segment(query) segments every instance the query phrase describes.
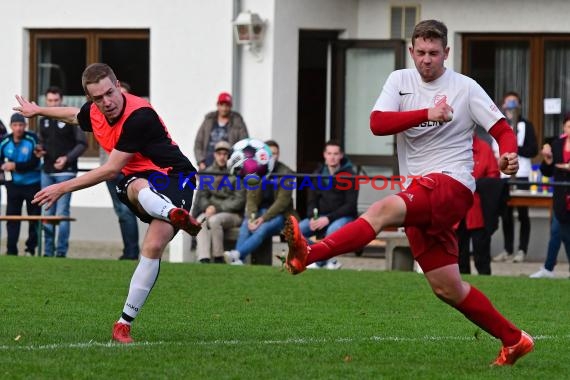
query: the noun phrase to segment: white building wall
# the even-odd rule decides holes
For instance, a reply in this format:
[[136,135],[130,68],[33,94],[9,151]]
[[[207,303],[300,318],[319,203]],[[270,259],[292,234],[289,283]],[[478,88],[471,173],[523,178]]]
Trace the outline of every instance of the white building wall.
[[[500,2],[485,0],[474,1],[470,0],[429,0],[419,1],[393,0],[389,1],[381,0],[359,0],[358,19],[358,38],[373,38],[386,39],[390,37],[390,6],[420,4],[420,19],[435,19],[443,21],[448,26],[448,43],[451,48],[447,66],[458,71],[461,65],[461,33],[468,33],[570,33],[570,28],[567,17],[570,12],[570,1],[564,0],[554,0],[546,2],[539,2],[532,0],[523,0],[517,1],[511,0]],[[407,64],[410,68],[413,64],[408,57]]]
[[240,110],[247,125],[250,136],[264,140],[272,138],[271,129],[271,116],[273,111],[271,100],[274,95],[275,88],[272,82],[274,59],[274,46],[273,42],[275,26],[275,0],[241,0],[241,11],[250,11],[258,14],[266,24],[263,42],[258,52],[252,52],[248,46],[239,46],[242,51],[241,58],[240,99],[241,105]]
[[[197,129],[206,113],[214,109],[218,93],[231,90],[232,78],[232,0],[171,0],[164,2],[153,0],[139,0],[135,2],[123,0],[102,0],[96,3],[61,0],[56,4],[46,1],[30,0],[24,3],[15,1],[0,2],[0,21],[2,28],[0,47],[4,57],[0,77],[0,118],[7,124],[15,103],[14,94],[28,95],[28,73],[29,51],[26,30],[41,28],[75,28],[79,29],[132,28],[150,30],[150,97],[152,103],[167,125],[172,136],[186,154],[193,158],[193,144]],[[72,198],[72,206],[91,207],[110,207],[110,199],[104,186],[77,192]]]
[[305,29],[342,30],[349,37],[355,33],[357,24],[357,1],[337,0],[294,0],[286,1],[278,0],[275,7],[274,46],[274,58],[273,87],[271,131],[272,137],[280,143],[282,154],[282,161],[294,168],[296,167],[297,129],[297,103],[299,31]]

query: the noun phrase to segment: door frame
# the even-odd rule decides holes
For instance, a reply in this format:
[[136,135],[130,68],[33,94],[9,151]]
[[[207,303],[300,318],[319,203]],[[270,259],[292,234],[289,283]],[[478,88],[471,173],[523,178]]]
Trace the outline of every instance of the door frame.
[[[332,78],[331,89],[331,137],[343,142],[345,142],[345,112],[346,88],[345,84],[346,68],[346,50],[353,48],[376,48],[393,49],[395,55],[394,70],[405,68],[406,44],[406,40],[398,39],[387,40],[357,39],[348,39],[346,40],[339,40],[332,42],[332,54],[333,60],[331,78]],[[364,155],[350,154],[350,158],[354,165],[359,169],[365,165],[384,166],[392,168],[393,173],[397,173],[398,169],[396,150],[395,148],[392,156],[380,155]],[[393,145],[396,144],[394,135]]]

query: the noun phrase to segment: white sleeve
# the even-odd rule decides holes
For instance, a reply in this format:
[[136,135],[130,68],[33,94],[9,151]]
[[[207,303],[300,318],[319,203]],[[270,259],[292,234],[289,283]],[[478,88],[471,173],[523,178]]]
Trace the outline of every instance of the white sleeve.
[[489,131],[492,126],[504,116],[488,95],[479,84],[478,84],[472,79],[470,88],[469,105],[471,115],[473,120],[487,131]]
[[388,77],[376,102],[373,108],[373,111],[377,110],[382,111],[400,111],[400,98],[398,91],[398,85],[401,81],[399,77],[400,76],[397,71],[393,71]]
[[519,121],[517,124],[517,143],[518,147],[523,147],[526,136],[526,123],[523,121]]

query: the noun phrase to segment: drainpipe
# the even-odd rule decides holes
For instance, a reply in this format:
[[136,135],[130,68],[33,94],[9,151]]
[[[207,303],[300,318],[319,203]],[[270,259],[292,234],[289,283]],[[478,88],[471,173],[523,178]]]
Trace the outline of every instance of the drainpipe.
[[[233,25],[232,28],[232,34],[231,38],[232,42],[232,86],[231,91],[233,98],[233,104],[232,108],[240,113],[241,83],[241,73],[242,51],[241,47],[236,44],[234,40],[234,36]],[[241,0],[233,0],[233,8],[232,23],[234,19],[235,20],[241,11]]]

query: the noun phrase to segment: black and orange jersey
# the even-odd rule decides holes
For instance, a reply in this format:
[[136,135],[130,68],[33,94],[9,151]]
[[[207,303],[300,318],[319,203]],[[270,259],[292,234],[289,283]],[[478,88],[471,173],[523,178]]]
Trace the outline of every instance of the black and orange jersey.
[[109,153],[114,149],[124,152],[136,154],[122,170],[123,174],[128,175],[134,173],[146,171],[157,171],[170,174],[177,173],[190,173],[196,170],[189,160],[181,151],[179,147],[171,138],[163,122],[149,103],[143,99],[129,94],[124,94],[124,107],[122,113],[116,121],[111,124],[92,102],[88,102],[83,105],[77,117],[79,124],[84,131],[94,133],[95,138],[104,150]]

